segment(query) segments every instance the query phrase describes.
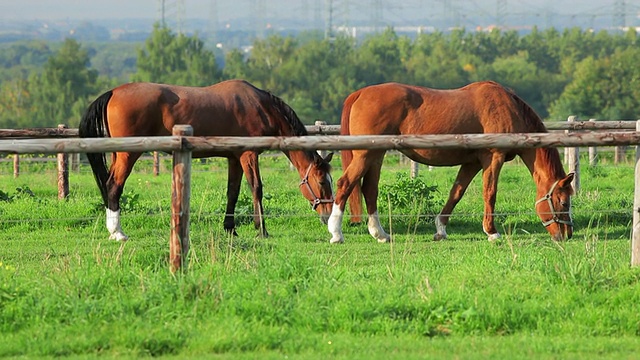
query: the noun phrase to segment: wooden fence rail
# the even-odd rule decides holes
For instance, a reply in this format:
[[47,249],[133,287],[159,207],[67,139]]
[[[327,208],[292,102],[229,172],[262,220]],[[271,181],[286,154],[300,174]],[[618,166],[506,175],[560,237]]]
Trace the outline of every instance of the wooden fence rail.
[[[572,123],[556,121],[544,123],[548,130],[572,130],[576,131],[583,130],[635,130],[635,121],[617,120],[604,120],[600,121],[576,121]],[[67,128],[63,129],[57,128],[32,128],[30,129],[0,129],[0,138],[69,138],[78,137],[78,128]],[[316,125],[311,125],[305,127],[310,135],[338,135],[340,132],[340,125],[323,125],[316,121]]]
[[185,148],[196,151],[296,150],[320,150],[367,149],[388,150],[413,149],[417,148],[430,149],[532,148],[541,147],[610,146],[640,144],[640,132],[616,132],[560,133],[515,133],[419,135],[381,135],[347,136],[335,135],[288,137],[187,137],[167,136],[143,137],[99,138],[37,139],[16,139],[0,141],[0,153],[17,154],[28,154],[32,153],[45,154],[125,151],[130,152],[145,152],[157,150],[167,152],[179,151]]
[[[588,121],[577,121],[574,115],[569,117],[570,122],[546,122],[545,126],[550,130],[582,131],[587,130],[635,130],[635,121],[610,120],[598,121],[591,119]],[[0,129],[0,139],[13,138],[73,138],[78,136],[78,129],[69,129],[60,124],[57,128],[6,129]],[[311,135],[338,135],[340,132],[340,125],[328,125],[323,121],[316,121],[314,125],[306,126],[307,132]],[[570,159],[578,159],[578,147],[572,148],[565,148],[565,164],[569,166],[569,170],[576,173],[577,177],[574,183],[576,190],[579,189],[579,163]],[[589,147],[589,164],[593,166],[597,164],[596,147]],[[155,175],[159,174],[159,152],[154,150],[153,159],[154,157],[153,171]],[[20,160],[17,154],[14,157],[14,177],[18,177],[20,172]],[[411,171],[412,177],[416,177],[418,173],[419,169],[418,163],[411,161]],[[76,153],[69,162],[74,169],[78,170],[79,158]],[[618,146],[616,149],[615,164],[619,161],[623,152],[622,147]]]

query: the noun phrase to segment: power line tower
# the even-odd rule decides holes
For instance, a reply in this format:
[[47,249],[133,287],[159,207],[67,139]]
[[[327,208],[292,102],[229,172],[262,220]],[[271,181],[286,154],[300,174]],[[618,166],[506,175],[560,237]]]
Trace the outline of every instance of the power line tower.
[[209,21],[208,28],[208,32],[207,36],[214,45],[219,41],[218,32],[219,26],[218,1],[216,0],[211,0],[210,5]]
[[504,28],[506,24],[507,4],[507,0],[496,0],[496,25],[501,28]]
[[615,29],[624,30],[626,27],[626,1],[622,0],[615,0],[613,6],[613,26]]
[[266,19],[267,17],[266,13],[267,9],[266,4],[266,0],[250,0],[250,10],[251,8],[250,16],[254,29],[254,33],[256,38],[264,38],[267,25]]
[[454,27],[459,28],[461,24],[461,14],[459,6],[456,4],[456,0],[441,0],[443,7],[443,17],[442,21],[444,26],[450,26]]
[[324,38],[327,39],[334,39],[335,35],[333,30],[334,22],[334,0],[325,0],[325,15]]
[[185,10],[184,0],[158,0],[159,11],[160,19],[162,26],[173,28],[179,33],[182,33],[184,30],[184,26]]
[[383,0],[372,0],[371,7],[372,5],[371,21],[374,31],[374,32],[378,32],[382,30],[383,24]]

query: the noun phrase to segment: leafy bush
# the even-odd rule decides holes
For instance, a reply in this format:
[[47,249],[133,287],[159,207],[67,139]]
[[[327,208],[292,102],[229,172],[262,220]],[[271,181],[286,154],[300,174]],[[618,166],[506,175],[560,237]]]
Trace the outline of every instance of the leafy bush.
[[391,206],[399,211],[408,210],[412,213],[417,214],[426,220],[426,215],[433,214],[437,211],[433,193],[437,191],[437,186],[430,186],[420,177],[412,178],[405,173],[398,173],[396,176],[396,182],[389,185],[382,185],[380,188],[380,199],[383,201],[388,200]]
[[40,199],[38,199],[33,191],[27,186],[17,187],[15,194],[12,195],[1,190],[0,191],[0,201],[11,202],[17,199],[23,199],[30,198],[40,202]]

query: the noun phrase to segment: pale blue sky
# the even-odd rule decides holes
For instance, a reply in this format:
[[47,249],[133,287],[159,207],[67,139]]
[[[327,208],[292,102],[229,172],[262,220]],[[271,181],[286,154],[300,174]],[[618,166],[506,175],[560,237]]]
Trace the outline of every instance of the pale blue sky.
[[[0,0],[0,20],[36,20],[70,19],[79,20],[139,18],[152,19],[159,19],[159,0]],[[185,18],[211,19],[212,4],[216,3],[216,10],[219,21],[251,16],[251,4],[260,3],[264,4],[265,18],[304,18],[309,19],[323,11],[328,0],[183,0]],[[447,4],[452,8],[457,8],[467,14],[485,13],[489,17],[496,13],[497,0],[383,0],[384,8],[383,17],[391,22],[396,23],[406,17],[414,18],[418,15],[427,17],[440,15]],[[507,0],[506,12],[511,14],[534,13],[544,16],[548,13],[563,14],[576,14],[583,16],[611,17],[614,11],[614,0]],[[332,0],[335,8],[334,12],[339,16],[346,6],[349,17],[371,13],[373,0]],[[640,0],[626,0],[628,18],[637,21],[640,7]],[[165,4],[176,4],[178,0],[165,0]]]

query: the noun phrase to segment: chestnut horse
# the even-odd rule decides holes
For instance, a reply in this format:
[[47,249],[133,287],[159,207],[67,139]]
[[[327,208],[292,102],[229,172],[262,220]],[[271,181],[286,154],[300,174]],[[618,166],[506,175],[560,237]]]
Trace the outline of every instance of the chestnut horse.
[[[388,83],[365,87],[349,95],[345,100],[341,120],[341,134],[346,135],[392,135],[547,132],[541,119],[532,108],[513,92],[494,82],[485,81],[474,83],[454,90],[439,90],[396,83]],[[573,226],[570,214],[570,197],[573,192],[571,185],[573,174],[565,175],[557,148],[503,149],[490,148],[449,150],[433,149],[415,149],[401,150],[406,156],[415,161],[434,166],[461,166],[445,205],[435,221],[437,231],[433,239],[438,240],[447,238],[446,228],[450,215],[475,175],[482,170],[484,207],[483,229],[490,241],[500,237],[494,223],[494,211],[499,173],[505,161],[511,161],[517,154],[529,170],[537,187],[537,198],[535,209],[554,241],[572,237]],[[354,150],[342,152],[343,176],[338,180],[333,208],[328,224],[332,244],[344,242],[341,225],[346,203],[349,198],[352,221],[358,222],[362,213],[361,194],[364,194],[368,215],[368,229],[370,234],[381,243],[392,240],[380,225],[377,209],[378,184],[385,150]]]
[[[132,83],[119,86],[99,96],[89,107],[83,117],[79,127],[79,137],[171,136],[173,125],[186,124],[193,126],[194,136],[300,136],[307,135],[306,129],[292,108],[276,96],[241,80],[229,80],[211,86],[199,88],[149,83]],[[236,236],[234,214],[240,190],[243,171],[250,186],[253,198],[254,223],[261,236],[268,236],[264,220],[262,200],[263,192],[258,163],[259,151],[207,151],[193,153],[193,158],[212,157],[226,157],[228,161],[228,180],[226,214],[224,220],[224,229]],[[105,153],[91,153],[87,154],[106,208],[106,225],[111,239],[124,240],[128,238],[122,230],[120,223],[120,200],[125,182],[141,153],[117,152],[112,154],[110,168],[107,172]],[[323,159],[314,151],[284,151],[286,156],[297,169],[301,179],[300,190],[325,224],[331,211],[332,197],[332,187],[329,162],[332,154]]]

